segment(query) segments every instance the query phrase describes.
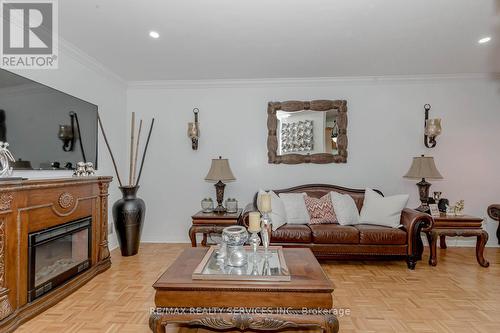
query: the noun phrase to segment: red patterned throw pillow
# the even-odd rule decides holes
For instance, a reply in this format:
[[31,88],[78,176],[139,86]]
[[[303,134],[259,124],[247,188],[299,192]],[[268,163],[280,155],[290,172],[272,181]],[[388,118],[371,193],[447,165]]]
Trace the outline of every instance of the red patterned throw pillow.
[[310,224],[316,224],[337,223],[337,219],[333,207],[330,195],[329,193],[319,199],[307,196],[304,197],[305,204],[309,214],[310,218]]

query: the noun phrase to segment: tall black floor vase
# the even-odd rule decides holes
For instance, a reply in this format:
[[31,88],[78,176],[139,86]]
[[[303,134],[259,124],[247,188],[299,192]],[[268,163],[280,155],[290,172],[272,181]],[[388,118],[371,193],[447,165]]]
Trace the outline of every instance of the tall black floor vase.
[[122,192],[123,198],[114,203],[112,210],[115,228],[122,255],[125,256],[132,256],[138,253],[144,217],[146,208],[144,201],[136,196],[139,186],[122,186],[124,187],[119,187]]

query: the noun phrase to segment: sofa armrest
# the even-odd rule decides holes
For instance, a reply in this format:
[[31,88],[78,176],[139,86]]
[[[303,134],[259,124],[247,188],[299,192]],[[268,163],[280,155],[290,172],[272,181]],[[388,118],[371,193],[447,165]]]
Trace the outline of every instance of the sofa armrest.
[[434,222],[431,215],[412,209],[406,208],[402,210],[401,219],[401,223],[408,233],[411,233],[417,223],[423,223],[421,231],[427,232],[431,230]]
[[255,203],[250,203],[246,205],[242,213],[241,220],[241,224],[247,228],[248,228],[249,224],[249,213],[254,211],[258,211],[257,207],[253,204]]
[[432,229],[434,222],[432,216],[428,214],[409,208],[405,208],[402,212],[401,217],[401,223],[405,229],[407,233],[408,241],[408,254],[409,258],[415,261],[417,260],[421,260],[423,250],[423,246],[420,233],[422,232],[428,232]]

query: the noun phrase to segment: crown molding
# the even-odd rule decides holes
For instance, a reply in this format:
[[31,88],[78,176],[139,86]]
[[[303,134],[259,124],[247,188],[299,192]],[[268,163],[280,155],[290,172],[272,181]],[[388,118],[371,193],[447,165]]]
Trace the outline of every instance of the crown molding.
[[91,69],[96,73],[105,77],[127,88],[127,81],[117,74],[105,66],[96,59],[92,57],[82,50],[70,42],[66,40],[59,36],[59,51],[65,55],[76,61],[85,67]]
[[420,83],[430,81],[469,80],[485,79],[494,80],[500,79],[500,73],[468,73],[464,74],[426,75],[404,75],[382,76],[356,76],[334,77],[287,78],[247,79],[225,79],[203,80],[163,80],[141,81],[128,81],[128,89],[182,89],[205,88],[221,88],[250,87],[287,86],[291,87],[296,86],[323,86],[357,84],[373,84],[384,83],[388,84],[395,83]]

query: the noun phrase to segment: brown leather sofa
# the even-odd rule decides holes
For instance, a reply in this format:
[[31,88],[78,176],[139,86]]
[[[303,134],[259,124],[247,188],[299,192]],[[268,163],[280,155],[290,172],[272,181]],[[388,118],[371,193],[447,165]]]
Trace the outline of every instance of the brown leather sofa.
[[[433,220],[430,215],[411,209],[405,208],[402,213],[401,220],[402,227],[398,229],[388,227],[362,224],[353,226],[344,226],[337,224],[307,225],[290,225],[286,224],[273,231],[271,237],[271,245],[277,245],[287,247],[305,247],[310,248],[318,259],[388,259],[405,258],[409,269],[414,269],[417,261],[422,259],[423,246],[420,233],[432,229]],[[280,190],[274,190],[275,194],[284,193],[298,193],[305,192],[309,196],[319,198],[332,191],[351,195],[360,211],[363,204],[365,191],[340,187],[335,185],[311,184]],[[250,211],[256,211],[257,193],[252,204],[246,206],[242,222],[248,226],[248,215]]]

